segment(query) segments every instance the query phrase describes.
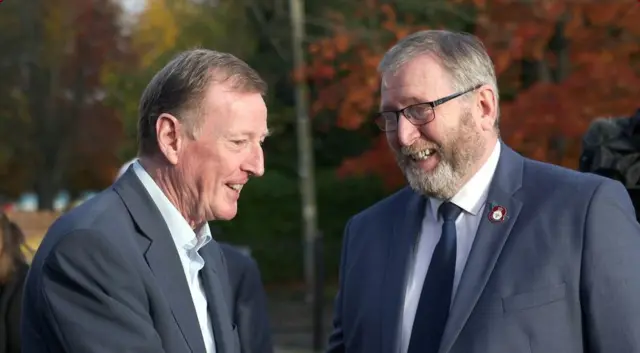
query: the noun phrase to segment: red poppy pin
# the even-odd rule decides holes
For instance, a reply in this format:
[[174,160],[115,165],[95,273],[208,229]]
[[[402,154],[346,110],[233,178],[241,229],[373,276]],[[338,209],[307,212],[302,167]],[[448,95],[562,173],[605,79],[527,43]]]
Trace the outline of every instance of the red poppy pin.
[[494,205],[488,215],[489,220],[494,223],[503,222],[506,218],[507,214],[507,210],[506,208],[502,206],[496,205],[495,207]]

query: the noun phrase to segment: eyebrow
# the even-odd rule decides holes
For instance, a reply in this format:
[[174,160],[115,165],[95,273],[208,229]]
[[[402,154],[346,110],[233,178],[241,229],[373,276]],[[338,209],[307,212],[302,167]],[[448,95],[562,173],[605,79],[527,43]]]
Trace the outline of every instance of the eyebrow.
[[265,138],[271,136],[272,132],[271,130],[267,129],[267,131],[263,133],[258,135],[254,132],[248,131],[243,131],[235,133],[230,136],[234,136],[239,137],[241,136],[246,137],[253,137],[257,135],[258,136],[262,138]]
[[[426,101],[418,98],[414,96],[410,96],[412,97],[407,97],[402,99],[400,102],[402,104],[390,105],[383,105],[380,107],[380,111],[395,111],[414,104],[418,104],[428,102]],[[402,107],[403,108],[398,108],[398,106]]]

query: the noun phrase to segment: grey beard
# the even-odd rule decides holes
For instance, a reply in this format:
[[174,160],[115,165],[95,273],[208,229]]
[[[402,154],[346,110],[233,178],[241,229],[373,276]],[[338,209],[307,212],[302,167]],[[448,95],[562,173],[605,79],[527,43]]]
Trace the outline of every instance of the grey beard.
[[402,163],[401,168],[410,187],[418,193],[426,196],[433,197],[443,200],[447,200],[453,197],[457,192],[459,187],[458,183],[461,178],[460,173],[455,171],[452,165],[447,161],[441,159],[434,171],[428,173],[418,168],[412,166],[408,163]]
[[435,148],[440,159],[438,164],[432,172],[426,172],[411,164],[411,158],[407,154],[411,152],[408,148],[404,152],[397,152],[396,157],[399,166],[412,189],[421,194],[443,200],[447,200],[453,197],[459,191],[462,182],[482,155],[486,144],[478,133],[473,129],[471,113],[466,113],[462,116],[460,126],[448,143]]

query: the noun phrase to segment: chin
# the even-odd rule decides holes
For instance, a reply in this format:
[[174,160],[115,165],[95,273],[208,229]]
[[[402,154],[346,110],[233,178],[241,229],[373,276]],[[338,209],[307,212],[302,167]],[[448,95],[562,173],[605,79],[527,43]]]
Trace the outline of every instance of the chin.
[[236,217],[237,213],[237,207],[236,205],[230,206],[232,205],[226,205],[223,207],[219,207],[214,214],[215,214],[215,219],[218,220],[231,220]]

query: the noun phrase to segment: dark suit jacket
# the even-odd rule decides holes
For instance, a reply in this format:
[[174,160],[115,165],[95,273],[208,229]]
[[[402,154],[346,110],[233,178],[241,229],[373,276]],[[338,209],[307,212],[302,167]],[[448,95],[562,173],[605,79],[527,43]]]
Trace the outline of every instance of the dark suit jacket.
[[8,282],[0,286],[0,353],[21,353],[20,332],[20,313],[22,305],[23,287],[26,276],[29,268],[27,264],[21,262],[18,266]]
[[[26,282],[22,321],[23,353],[57,352],[74,353],[122,353],[126,352],[173,353],[191,352],[202,353],[205,349],[193,302],[175,244],[160,213],[131,167],[113,186],[58,219],[47,232],[35,256]],[[238,353],[240,349],[236,328],[231,319],[234,309],[228,281],[226,264],[219,246],[214,240],[199,251],[206,263],[201,272],[218,353]]]
[[254,260],[229,244],[219,243],[226,259],[232,292],[232,297],[235,303],[235,308],[233,318],[238,330],[242,353],[272,353],[273,351],[267,301],[260,274],[259,268]]
[[[627,192],[620,183],[593,174],[585,174],[523,158],[503,144],[499,163],[488,194],[488,203],[506,207],[508,217],[504,222],[492,223],[487,216],[491,207],[486,207],[453,303],[439,353],[568,353],[591,352],[605,353],[640,352],[640,228]],[[332,353],[396,353],[407,270],[424,214],[425,198],[405,188],[352,218],[346,226],[340,273],[340,289],[336,299],[334,327],[327,350]]]

